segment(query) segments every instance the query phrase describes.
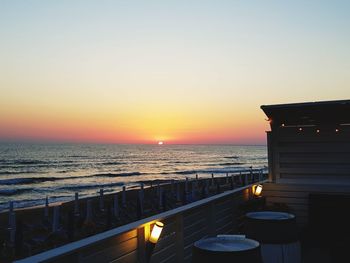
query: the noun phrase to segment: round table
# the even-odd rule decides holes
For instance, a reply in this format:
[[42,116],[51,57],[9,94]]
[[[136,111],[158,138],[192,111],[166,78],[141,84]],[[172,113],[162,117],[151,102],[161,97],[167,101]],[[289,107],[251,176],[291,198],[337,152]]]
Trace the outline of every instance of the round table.
[[205,238],[195,242],[193,246],[192,253],[192,263],[207,263],[211,262],[220,263],[232,262],[239,263],[244,263],[248,262],[255,263],[261,263],[260,243],[255,240],[249,239],[242,237],[238,237],[227,235],[229,236],[222,236]]
[[295,215],[286,212],[264,211],[258,212],[250,212],[245,215],[245,232],[248,238],[254,239],[260,242],[262,258],[264,263],[297,263],[301,261],[300,243],[298,239],[298,232]]

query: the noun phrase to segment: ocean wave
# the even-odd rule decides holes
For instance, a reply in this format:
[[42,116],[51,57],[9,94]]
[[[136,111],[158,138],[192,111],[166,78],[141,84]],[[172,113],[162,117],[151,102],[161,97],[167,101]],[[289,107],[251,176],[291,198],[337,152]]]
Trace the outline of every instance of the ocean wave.
[[92,177],[119,177],[138,176],[143,175],[146,173],[136,172],[127,172],[123,173],[105,173],[89,175],[81,176],[60,177],[30,177],[16,178],[6,179],[0,180],[0,185],[8,185],[27,184],[32,184],[44,182],[49,181],[68,180],[71,179],[80,179]]
[[230,173],[234,173],[242,171],[242,172],[250,170],[250,168],[238,167],[237,168],[231,167],[225,167],[227,168],[215,169],[210,169],[194,170],[190,170],[178,171],[163,173],[164,174],[177,174],[182,175],[199,174],[209,174]]
[[217,166],[228,166],[239,165],[243,165],[246,163],[238,162],[227,163],[229,162],[225,163],[218,163]]
[[171,161],[168,163],[178,164],[182,164],[191,163],[193,162],[187,161]]
[[53,181],[63,179],[68,179],[70,178],[66,178],[48,177],[27,177],[23,178],[16,178],[6,179],[0,180],[0,185],[10,185],[23,184],[27,184],[38,183],[48,181]]
[[199,171],[193,170],[187,170],[183,171],[177,171],[165,173],[168,174],[175,174],[186,175],[199,173]]
[[68,180],[71,179],[77,179],[89,177],[93,177],[95,175],[90,175],[86,176],[80,176],[60,177],[30,177],[16,178],[6,179],[0,180],[0,185],[7,185],[26,184],[32,184],[50,181]]
[[22,189],[1,189],[0,192],[0,196],[9,196],[16,195],[26,192],[33,190],[32,188],[24,188]]
[[108,187],[123,186],[124,184],[124,182],[119,182],[117,183],[99,184],[95,185],[97,184],[90,185],[92,184],[86,185],[75,185],[67,186],[59,188],[59,189],[68,190],[74,190],[85,189],[102,188]]
[[50,162],[46,162],[48,163],[36,164],[29,164],[25,165],[19,164],[7,164],[2,166],[5,167],[8,169],[22,169],[24,168],[29,169],[48,168],[52,168],[71,167],[79,167],[85,164],[80,163],[70,163]]
[[110,161],[111,162],[106,162],[100,163],[103,165],[119,165],[128,164],[124,162]]
[[40,164],[46,163],[45,161],[37,160],[28,160],[24,159],[12,160],[6,160],[2,159],[4,160],[0,160],[0,163],[3,164],[12,164],[23,165]]
[[237,159],[240,157],[238,156],[226,156],[222,158],[229,159]]
[[267,156],[265,157],[254,157],[250,159],[254,160],[267,160]]
[[34,171],[36,172],[30,171],[0,171],[0,175],[11,175],[22,174],[37,173],[42,173],[40,172]]
[[134,176],[138,176],[146,174],[147,173],[135,172],[126,172],[124,173],[106,173],[96,174],[88,176],[89,177],[121,177]]
[[57,171],[57,173],[65,173],[72,172],[72,170],[60,170],[62,171]]
[[9,160],[1,159],[0,162],[0,164],[5,165],[45,165],[55,164],[59,165],[64,164],[76,163],[76,161],[70,160],[57,160],[59,159],[51,160],[45,160],[47,161],[41,160],[35,160],[19,159]]

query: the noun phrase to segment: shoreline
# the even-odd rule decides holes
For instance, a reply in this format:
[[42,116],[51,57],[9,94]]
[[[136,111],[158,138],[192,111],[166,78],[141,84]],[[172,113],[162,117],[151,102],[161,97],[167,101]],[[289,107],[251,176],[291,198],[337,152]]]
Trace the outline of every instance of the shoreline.
[[[44,204],[33,205],[35,206],[22,207],[14,208],[13,210],[14,212],[18,212],[34,210],[44,209],[46,205]],[[70,206],[74,205],[74,195],[72,195],[72,200],[64,201],[60,201],[50,202],[48,206],[50,208],[57,206]],[[158,183],[158,181],[161,185],[164,184],[170,184],[172,180],[150,180],[146,181],[142,181],[145,190],[150,187],[151,187],[151,184]],[[79,199],[79,203],[82,202],[86,201],[90,199],[98,199],[100,195],[96,194],[98,195],[80,197]],[[110,199],[109,198],[114,195],[122,193],[122,190],[119,191],[107,192],[104,193],[104,198]],[[126,188],[126,193],[132,191],[137,190],[141,186],[136,185],[132,185]],[[4,215],[4,214],[8,215],[9,211],[9,207],[7,209],[0,211],[0,221],[1,223],[1,219]],[[184,180],[174,180],[180,182],[186,181]]]
[[[168,179],[141,180],[140,180],[129,185],[126,182],[124,185],[129,189],[137,189],[142,183],[146,186],[150,185],[153,183],[169,183],[173,180],[181,182],[186,180],[187,177],[190,180],[194,179],[197,173],[193,173],[189,174],[183,174],[183,179],[176,178]],[[216,173],[206,173],[201,175],[200,179],[206,179],[211,178],[211,174],[216,174],[217,177],[222,177],[226,174],[231,174],[236,175],[240,173],[248,173],[251,169],[247,167],[248,168],[240,169],[235,171],[231,171]],[[13,209],[17,211],[28,209],[42,208],[45,207],[45,196],[42,198],[34,200],[29,201],[37,202],[41,201],[41,204],[34,204],[27,206],[17,207]],[[80,193],[80,191],[71,192],[71,196],[61,197],[58,196],[54,201],[50,202],[50,205],[57,203],[63,204],[69,202],[74,201],[74,193]],[[0,211],[0,215],[9,211],[9,203],[12,201],[15,207],[16,202],[20,203],[24,201],[24,202],[29,200],[21,200],[17,201],[14,199],[7,202],[2,203],[5,207],[7,203],[7,207]],[[78,199],[85,199],[92,198],[98,196],[98,191],[105,188],[102,187],[97,188],[95,193],[91,195],[83,195]],[[123,190],[114,190],[110,191],[103,192],[105,196],[112,194],[115,194]],[[252,172],[263,170],[261,171],[265,171],[265,167],[263,168],[253,168]],[[118,187],[122,188],[123,186],[122,184]]]

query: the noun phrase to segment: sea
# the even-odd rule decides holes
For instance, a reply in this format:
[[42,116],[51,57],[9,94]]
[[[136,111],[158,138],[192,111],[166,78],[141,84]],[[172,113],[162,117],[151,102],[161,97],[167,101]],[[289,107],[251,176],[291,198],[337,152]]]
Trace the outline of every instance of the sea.
[[0,143],[0,211],[8,209],[9,202],[13,201],[14,207],[19,208],[35,206],[44,204],[47,195],[50,202],[61,202],[73,200],[75,191],[82,197],[96,196],[101,188],[107,193],[120,191],[124,185],[128,188],[139,186],[141,182],[149,180],[168,180],[172,179],[181,180],[188,178],[193,178],[198,174],[199,178],[209,177],[213,174],[218,176],[253,169],[267,169],[267,147],[263,145],[251,145],[247,146],[235,145],[134,145],[110,144],[64,144]]

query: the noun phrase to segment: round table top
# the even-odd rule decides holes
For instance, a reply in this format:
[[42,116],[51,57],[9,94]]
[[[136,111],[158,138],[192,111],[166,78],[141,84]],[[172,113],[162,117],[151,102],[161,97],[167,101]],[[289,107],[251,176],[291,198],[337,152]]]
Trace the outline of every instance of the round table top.
[[289,213],[283,212],[266,211],[262,211],[260,212],[250,212],[246,214],[246,217],[254,219],[267,220],[281,220],[294,219],[295,217],[294,215]]
[[228,237],[209,237],[211,238],[207,238],[199,240],[194,243],[194,246],[204,250],[222,252],[235,252],[248,250],[256,248],[260,245],[259,242],[251,239],[243,238],[239,238],[237,239],[233,237],[232,238]]

